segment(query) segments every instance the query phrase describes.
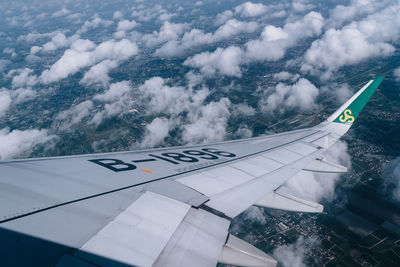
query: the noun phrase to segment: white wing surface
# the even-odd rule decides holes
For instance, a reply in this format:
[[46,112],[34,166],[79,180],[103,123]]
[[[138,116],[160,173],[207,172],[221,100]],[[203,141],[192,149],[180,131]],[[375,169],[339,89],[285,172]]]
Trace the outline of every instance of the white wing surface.
[[346,168],[324,161],[324,152],[348,130],[381,81],[380,77],[371,81],[325,122],[315,127],[280,134],[213,144],[167,148],[143,151],[85,155],[79,156],[15,160],[0,163],[0,256],[3,266],[207,266],[215,266],[218,262],[243,266],[276,266],[276,260],[228,232],[230,220],[253,205],[303,212],[322,212],[323,206],[280,192],[279,188],[289,179],[302,170],[322,172],[345,172]]

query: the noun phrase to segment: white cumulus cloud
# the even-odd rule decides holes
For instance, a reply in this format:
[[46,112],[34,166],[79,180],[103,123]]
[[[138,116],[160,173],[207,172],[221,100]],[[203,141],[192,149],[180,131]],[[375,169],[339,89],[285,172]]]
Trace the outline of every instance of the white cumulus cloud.
[[235,13],[236,13],[243,17],[254,17],[259,16],[264,14],[268,11],[268,7],[260,3],[259,3],[246,2],[236,7],[235,8]]
[[106,41],[101,43],[96,47],[92,41],[79,39],[72,44],[70,49],[66,50],[61,58],[51,66],[49,70],[45,70],[41,75],[42,82],[46,84],[58,81],[78,72],[82,69],[93,65],[99,62],[107,59],[121,61],[125,60],[138,53],[137,45],[126,39],[118,41],[112,40]]
[[[268,25],[263,29],[259,39],[247,41],[244,48],[234,46],[230,46],[226,48],[218,48],[213,52],[204,52],[196,55],[186,60],[184,64],[200,69],[200,71],[208,75],[212,75],[216,73],[231,76],[241,76],[240,66],[243,64],[260,61],[274,61],[282,59],[288,49],[296,45],[300,40],[321,34],[322,28],[324,25],[324,20],[321,14],[316,12],[310,12],[302,18],[293,22],[286,23],[282,28]],[[226,24],[220,27],[220,29],[229,24],[229,20]]]
[[95,95],[92,100],[99,102],[103,105],[101,110],[95,113],[93,117],[89,122],[97,127],[105,120],[115,117],[121,116],[132,108],[134,101],[130,95],[132,89],[129,81],[123,81],[111,84],[110,84],[109,88],[104,93]]
[[229,47],[224,49],[218,48],[213,52],[204,52],[196,55],[188,59],[184,63],[184,65],[199,68],[202,73],[206,75],[213,75],[219,73],[225,75],[241,77],[240,65],[243,52],[239,47],[233,46]]
[[229,108],[231,104],[228,98],[223,98],[217,102],[212,102],[202,107],[198,110],[188,115],[191,122],[183,127],[183,140],[187,143],[204,143],[216,141],[221,141],[225,139],[226,135],[226,128],[228,119],[230,115]]
[[273,61],[281,59],[285,54],[287,49],[296,45],[299,40],[320,35],[324,24],[324,19],[320,13],[312,11],[299,20],[292,22],[286,23],[282,28],[269,25],[265,27],[259,39],[250,41],[246,45],[246,57],[253,61],[260,61],[264,60]]
[[180,55],[193,48],[222,41],[243,33],[251,33],[256,31],[259,27],[258,23],[254,22],[245,22],[239,21],[235,19],[231,19],[227,21],[214,32],[212,33],[206,33],[202,30],[197,29],[193,29],[183,34],[182,38],[178,40],[178,36],[176,36],[169,41],[160,48],[156,49],[155,55],[160,56],[165,56],[169,57],[173,56]]
[[168,136],[170,127],[170,123],[171,124],[169,120],[165,118],[155,118],[152,122],[146,125],[146,129],[143,140],[142,141],[140,145],[145,148],[150,148],[154,147],[163,143],[164,139]]
[[120,31],[128,31],[134,28],[137,24],[134,20],[131,21],[127,20],[123,20],[119,22],[118,23],[117,30]]
[[93,102],[89,100],[83,102],[73,106],[69,109],[61,112],[57,115],[54,121],[53,126],[57,128],[59,130],[70,130],[72,126],[73,126],[81,122],[82,120],[90,115],[90,111],[94,108]]
[[104,87],[109,83],[110,79],[111,78],[107,75],[110,71],[118,66],[118,61],[114,60],[110,60],[108,59],[100,62],[93,66],[85,73],[83,78],[81,79],[80,84],[88,86],[100,84]]
[[180,35],[188,28],[188,24],[184,23],[171,23],[167,21],[165,22],[164,22],[159,31],[155,31],[151,34],[147,34],[143,36],[142,40],[144,41],[147,46],[153,46],[172,40],[177,40]]
[[33,72],[33,70],[29,68],[22,68],[24,69],[20,69],[16,70],[16,74],[12,79],[12,86],[13,88],[24,87],[32,87],[36,85],[38,81],[38,77],[37,76],[32,74]]
[[339,69],[340,67],[359,63],[368,59],[380,57],[386,57],[392,55],[395,50],[394,44],[400,39],[400,20],[397,18],[400,11],[400,4],[393,4],[376,12],[359,21],[352,22],[340,29],[331,28],[326,31],[321,39],[315,40],[305,54],[305,63],[302,67],[303,71],[314,73],[318,71],[324,71],[325,75],[321,78],[326,79],[330,78],[331,73]]
[[260,103],[261,109],[265,110],[272,111],[276,110],[280,112],[283,112],[288,109],[298,108],[301,110],[307,110],[311,109],[315,107],[315,101],[320,91],[309,81],[306,79],[302,78],[294,84],[290,85],[283,83],[279,83],[276,87],[275,91],[271,94],[265,99],[261,99]]
[[102,94],[95,95],[93,99],[98,101],[105,102],[113,102],[120,99],[121,98],[131,90],[130,82],[126,81],[121,81],[123,82],[118,82],[110,85],[109,89],[104,93]]
[[41,130],[36,129],[24,130],[25,131],[17,130],[12,131],[8,128],[4,128],[0,130],[0,159],[2,160],[28,155],[36,146],[56,141],[57,137],[48,133],[48,130],[43,129]]
[[273,251],[273,255],[275,259],[285,267],[307,267],[304,261],[307,253],[307,250],[320,245],[319,241],[309,238],[305,238],[301,235],[294,244],[287,245],[283,245],[278,247]]

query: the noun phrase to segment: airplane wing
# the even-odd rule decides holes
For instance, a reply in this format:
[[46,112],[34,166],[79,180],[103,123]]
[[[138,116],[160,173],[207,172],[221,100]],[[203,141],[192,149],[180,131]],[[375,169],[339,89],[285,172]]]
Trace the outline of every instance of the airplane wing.
[[230,221],[252,205],[304,212],[322,212],[323,206],[287,194],[279,190],[283,184],[301,170],[324,172],[345,172],[347,168],[324,161],[324,152],[348,130],[383,79],[379,77],[368,83],[323,123],[314,127],[273,135],[206,145],[199,145],[138,151],[5,161],[0,163],[0,257],[2,266],[215,266],[218,262],[228,264],[244,266],[276,266],[276,260],[228,232]]

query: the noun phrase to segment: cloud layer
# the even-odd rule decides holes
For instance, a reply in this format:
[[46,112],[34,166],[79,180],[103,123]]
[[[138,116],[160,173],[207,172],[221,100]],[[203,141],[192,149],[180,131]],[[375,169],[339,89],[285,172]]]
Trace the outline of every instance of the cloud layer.
[[326,78],[329,78],[330,74],[343,66],[356,64],[371,58],[386,57],[393,54],[395,50],[393,43],[397,43],[400,37],[400,21],[398,15],[400,9],[400,5],[391,3],[391,5],[383,9],[369,15],[365,18],[359,21],[355,21],[339,29],[331,28],[327,30],[321,38],[313,42],[311,46],[306,52],[304,57],[305,61],[302,67],[303,71],[314,73],[321,70],[326,72]]
[[251,40],[245,43],[244,47],[230,46],[226,48],[218,48],[212,52],[204,52],[193,56],[186,60],[184,64],[195,68],[199,68],[202,73],[206,75],[213,75],[217,73],[224,75],[241,77],[241,72],[240,65],[263,61],[276,61],[283,58],[287,50],[297,44],[300,40],[320,35],[324,24],[324,20],[321,14],[316,12],[310,12],[302,18],[295,21],[286,23],[283,27],[278,27],[271,25],[265,26],[259,38],[255,40]]

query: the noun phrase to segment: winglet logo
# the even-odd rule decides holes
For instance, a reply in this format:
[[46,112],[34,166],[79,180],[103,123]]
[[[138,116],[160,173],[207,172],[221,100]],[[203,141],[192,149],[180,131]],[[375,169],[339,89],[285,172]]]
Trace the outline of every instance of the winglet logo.
[[350,109],[346,109],[343,113],[339,118],[340,121],[344,123],[353,123],[355,119],[353,118],[355,117],[351,116],[352,112]]

